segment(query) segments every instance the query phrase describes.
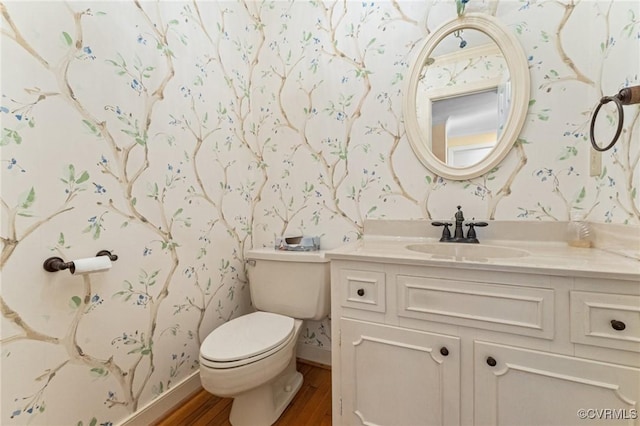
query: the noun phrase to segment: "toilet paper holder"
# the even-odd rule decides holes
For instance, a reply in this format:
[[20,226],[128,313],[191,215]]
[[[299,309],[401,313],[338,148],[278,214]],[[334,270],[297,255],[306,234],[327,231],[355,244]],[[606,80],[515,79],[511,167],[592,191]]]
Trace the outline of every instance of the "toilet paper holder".
[[[50,257],[45,260],[43,264],[43,268],[48,272],[55,272],[68,269],[74,267],[74,261],[64,262],[63,258],[57,257]],[[108,256],[111,261],[116,261],[119,257],[107,250],[102,250],[95,254],[97,258],[97,256]]]

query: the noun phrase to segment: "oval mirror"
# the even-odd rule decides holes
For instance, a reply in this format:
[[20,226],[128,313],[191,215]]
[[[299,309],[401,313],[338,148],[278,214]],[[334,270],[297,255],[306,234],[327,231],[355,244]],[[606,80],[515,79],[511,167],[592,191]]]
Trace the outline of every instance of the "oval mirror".
[[414,151],[424,165],[438,175],[449,179],[462,180],[480,176],[495,167],[506,156],[519,134],[526,117],[530,90],[528,63],[523,50],[514,35],[492,16],[479,14],[466,14],[442,25],[429,36],[418,50],[406,81],[403,108],[407,136]]

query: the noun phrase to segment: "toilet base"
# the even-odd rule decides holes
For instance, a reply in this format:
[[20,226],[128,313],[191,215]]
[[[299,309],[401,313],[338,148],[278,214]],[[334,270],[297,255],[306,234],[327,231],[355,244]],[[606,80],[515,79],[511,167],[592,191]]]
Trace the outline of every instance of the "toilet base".
[[234,426],[269,426],[275,423],[297,393],[303,382],[303,375],[296,370],[295,356],[286,368],[286,369],[271,381],[259,387],[236,396],[233,401],[229,419],[230,423]]

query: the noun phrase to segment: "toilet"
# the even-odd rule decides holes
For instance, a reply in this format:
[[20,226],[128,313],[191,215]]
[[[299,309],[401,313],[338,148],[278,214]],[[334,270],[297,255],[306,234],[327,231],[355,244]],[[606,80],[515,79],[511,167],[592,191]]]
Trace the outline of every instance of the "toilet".
[[326,317],[330,310],[330,281],[329,262],[322,251],[309,252],[279,251],[272,249],[254,249],[246,254],[248,276],[252,303],[257,311],[231,320],[212,331],[204,340],[200,349],[200,376],[203,388],[214,395],[234,398],[229,420],[233,426],[249,426],[272,425],[280,416],[300,388],[303,380],[302,375],[296,369],[296,346],[304,319],[319,320]]

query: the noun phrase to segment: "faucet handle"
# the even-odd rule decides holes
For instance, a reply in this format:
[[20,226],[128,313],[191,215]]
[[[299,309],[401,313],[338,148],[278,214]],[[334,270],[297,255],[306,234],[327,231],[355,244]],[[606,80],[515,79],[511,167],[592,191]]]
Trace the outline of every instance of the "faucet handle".
[[450,222],[443,222],[435,221],[431,223],[433,227],[434,226],[443,226],[447,227],[452,225],[452,223]]
[[464,225],[469,226],[474,227],[472,226],[480,227],[484,227],[488,226],[488,222],[487,222],[481,221],[483,222],[471,222]]
[[488,226],[488,222],[471,222],[464,224],[469,227],[469,229],[467,233],[467,238],[468,242],[475,243],[479,243],[478,239],[477,238],[476,233],[474,228],[477,226],[478,227],[483,227]]
[[451,240],[451,234],[449,228],[452,224],[453,223],[447,222],[442,222],[436,221],[431,223],[433,227],[434,226],[442,226],[444,227],[440,241],[442,242]]

